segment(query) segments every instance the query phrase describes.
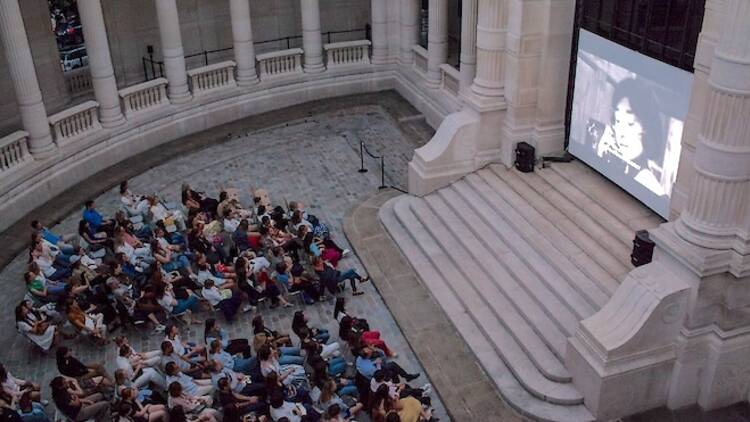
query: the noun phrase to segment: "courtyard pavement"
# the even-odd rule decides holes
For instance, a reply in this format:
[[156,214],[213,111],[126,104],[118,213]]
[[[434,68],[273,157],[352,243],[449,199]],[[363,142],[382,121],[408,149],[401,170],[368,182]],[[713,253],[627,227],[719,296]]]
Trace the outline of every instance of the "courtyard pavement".
[[[73,233],[81,213],[81,203],[90,197],[96,199],[98,210],[111,216],[120,204],[115,185],[122,179],[129,178],[131,191],[142,194],[155,193],[170,201],[178,201],[181,183],[188,182],[196,189],[217,197],[220,186],[242,189],[241,202],[250,204],[248,189],[262,187],[268,190],[275,205],[294,200],[305,202],[308,211],[330,226],[335,239],[343,247],[350,247],[342,231],[342,219],[349,209],[377,191],[380,181],[379,162],[368,158],[364,163],[370,172],[360,174],[359,142],[363,140],[374,154],[386,155],[387,183],[405,188],[407,164],[414,150],[429,139],[432,130],[422,121],[410,118],[420,114],[393,92],[313,103],[246,119],[168,144],[156,150],[128,160],[82,183],[29,214],[27,218],[0,235],[4,247],[0,262],[4,266],[0,278],[4,294],[0,296],[0,335],[5,340],[0,359],[15,375],[42,383],[49,398],[47,383],[57,372],[53,356],[44,356],[32,349],[24,339],[16,333],[12,309],[24,295],[22,272],[25,267],[29,220],[37,218],[49,224],[61,218],[54,231]],[[365,295],[353,297],[347,292],[348,312],[367,318],[373,328],[379,330],[392,348],[399,352],[398,362],[409,371],[425,373],[373,284],[365,283]],[[114,347],[99,348],[85,342],[68,343],[82,361],[103,361],[110,370],[114,367]],[[304,307],[314,326],[323,326],[335,333],[337,326],[332,317],[332,303]],[[292,309],[264,310],[263,314],[269,326],[290,333]],[[130,342],[139,350],[156,349],[164,337],[145,331],[129,331]],[[251,337],[250,313],[228,327],[232,337]],[[200,343],[203,328],[194,325],[184,337]],[[365,271],[356,256],[350,256],[339,265]],[[437,399],[433,402],[442,421],[449,420],[441,400]],[[412,384],[421,384],[430,381],[423,375]]]

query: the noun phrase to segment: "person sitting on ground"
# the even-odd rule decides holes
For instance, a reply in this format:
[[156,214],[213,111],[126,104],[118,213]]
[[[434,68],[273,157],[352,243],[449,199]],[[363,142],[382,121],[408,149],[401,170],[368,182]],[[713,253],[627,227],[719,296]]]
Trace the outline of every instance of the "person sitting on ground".
[[379,369],[385,370],[388,378],[398,383],[398,376],[402,377],[408,381],[412,381],[420,376],[420,373],[411,374],[405,371],[400,365],[395,362],[386,360],[382,353],[369,346],[364,346],[359,352],[355,361],[355,364],[358,372],[369,380],[373,378],[375,372]]
[[131,363],[131,358],[133,351],[129,345],[122,345],[119,350],[118,356],[116,359],[117,368],[123,370],[128,379],[132,380],[132,384],[137,390],[147,385],[151,382],[162,389],[166,389],[167,385],[164,375],[157,372],[154,368],[145,366],[137,360],[135,364]]
[[84,364],[79,360],[73,357],[69,349],[64,346],[60,346],[56,352],[56,360],[58,371],[63,375],[76,379],[88,388],[94,387],[105,390],[113,385],[112,380],[103,365],[99,363]]
[[121,393],[121,400],[116,404],[115,409],[117,413],[120,417],[130,418],[134,422],[168,422],[169,416],[166,407],[160,404],[143,404],[138,398],[136,388],[125,388]]
[[40,402],[31,400],[31,391],[27,390],[23,392],[18,400],[18,407],[17,411],[23,422],[50,422],[50,421],[46,414],[44,404]]
[[297,364],[286,364],[282,365],[279,361],[278,351],[266,345],[262,347],[258,352],[257,358],[260,364],[261,373],[265,378],[270,372],[275,372],[279,377],[279,381],[286,385],[306,383],[306,377],[304,367]]
[[206,378],[203,363],[199,362],[193,362],[182,356],[176,353],[173,347],[172,342],[168,341],[163,341],[161,345],[161,355],[159,365],[160,370],[164,373],[166,373],[166,365],[171,362],[175,363],[180,368],[182,372],[186,373],[195,378]]
[[165,368],[167,385],[170,385],[175,382],[178,382],[186,393],[196,397],[205,396],[210,396],[213,394],[214,388],[210,379],[195,379],[183,373],[175,362],[168,362]]
[[104,315],[95,311],[87,312],[83,311],[74,297],[68,297],[65,303],[65,312],[68,320],[76,329],[80,333],[89,335],[95,340],[97,344],[102,345],[106,343],[106,339],[107,327],[104,323]]
[[251,356],[245,357],[237,355],[232,355],[223,349],[221,341],[217,339],[213,339],[209,344],[209,352],[208,359],[221,362],[223,366],[247,375],[252,375],[254,370],[258,365],[257,359]]
[[45,352],[49,351],[52,347],[60,343],[60,335],[56,326],[49,321],[45,315],[33,309],[30,301],[23,300],[15,309],[15,316],[17,329],[35,344]]
[[33,382],[14,377],[5,367],[3,364],[0,364],[0,386],[2,390],[11,395],[16,401],[20,399],[22,394],[27,393],[32,401],[37,402],[42,402],[41,395],[41,390],[39,385]]
[[[183,412],[185,417],[190,418],[186,420],[202,422],[217,422],[221,419],[218,411],[210,407],[214,400],[209,396],[194,396],[184,391],[182,385],[178,382],[174,382],[170,384],[168,389],[169,395],[168,403],[170,409],[180,407]],[[175,422],[175,418],[170,418],[170,421]]]
[[[219,289],[215,284],[213,279],[206,279],[201,293],[203,297],[213,308],[221,310],[225,318],[228,322],[232,322],[238,311],[241,305],[241,300],[239,292],[235,293],[229,289]],[[253,309],[246,307],[247,311]]]
[[57,247],[64,253],[71,255],[74,253],[77,245],[77,234],[56,234],[46,227],[38,220],[33,220],[31,223],[31,227],[34,232],[38,232],[44,240]]
[[86,421],[92,418],[98,422],[103,422],[109,419],[109,414],[110,404],[102,393],[95,393],[88,396],[77,384],[71,380],[67,380],[61,376],[57,376],[51,380],[50,386],[52,390],[52,398],[58,410],[70,420],[78,422]]
[[128,181],[126,180],[121,182],[119,188],[121,204],[130,216],[145,215],[150,207],[146,197],[143,195],[136,195],[130,191]]
[[189,290],[185,291],[187,297],[178,299],[170,286],[162,284],[156,286],[155,296],[156,300],[162,307],[164,311],[172,315],[179,315],[188,314],[189,324],[201,324],[195,315],[199,310],[199,298]]
[[211,345],[214,340],[218,340],[221,344],[223,350],[233,355],[242,354],[244,358],[249,358],[252,354],[252,348],[250,345],[248,340],[244,338],[239,338],[231,339],[226,331],[221,326],[215,318],[208,318],[205,323],[204,330],[204,341],[207,345]]
[[253,383],[249,376],[236,372],[229,368],[224,367],[219,361],[209,361],[208,364],[214,386],[218,391],[219,387],[219,381],[222,379],[226,379],[229,381],[230,387],[234,392],[247,396],[262,396],[266,394],[265,387],[262,383]]
[[357,289],[357,282],[365,282],[370,280],[369,276],[364,278],[353,269],[349,269],[343,272],[336,269],[329,263],[318,257],[313,257],[313,268],[320,280],[321,285],[321,289],[326,288],[334,296],[336,296],[341,285],[347,280],[349,280],[353,292],[352,294],[356,296],[365,293]]
[[290,347],[292,343],[290,336],[284,333],[280,333],[265,326],[262,315],[256,315],[252,321],[254,337],[254,348],[256,352],[260,349],[256,345],[261,346],[265,344],[270,344],[279,347]]
[[224,417],[223,422],[232,422],[228,420],[228,411],[235,410],[241,415],[246,415],[251,412],[261,416],[261,420],[265,420],[269,413],[268,405],[265,402],[265,396],[247,396],[233,391],[229,378],[222,378],[218,380],[218,395],[219,403],[224,411]]
[[94,200],[89,200],[85,202],[85,207],[83,213],[83,220],[87,222],[93,232],[99,232],[101,231],[106,232],[109,237],[111,237],[115,227],[114,220],[110,219],[105,219],[96,209]]
[[185,218],[180,210],[167,210],[159,201],[157,197],[152,195],[147,197],[147,199],[149,206],[149,212],[151,215],[151,221],[156,224],[160,224],[168,229],[173,226],[175,227],[177,231],[184,232],[186,228]]
[[327,343],[330,338],[330,334],[327,329],[319,328],[311,328],[308,324],[309,320],[303,311],[295,311],[292,322],[292,331],[301,339],[300,333],[303,328],[307,330],[307,334],[316,340],[323,344]]

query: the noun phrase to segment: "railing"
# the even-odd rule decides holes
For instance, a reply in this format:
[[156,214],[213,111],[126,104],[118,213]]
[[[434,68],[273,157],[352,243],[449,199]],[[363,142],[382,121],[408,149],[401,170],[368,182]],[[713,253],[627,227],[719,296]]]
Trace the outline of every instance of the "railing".
[[370,64],[369,50],[371,43],[368,39],[353,41],[325,44],[324,49],[326,52],[328,68],[334,68],[348,65],[363,64]]
[[0,139],[0,174],[6,172],[19,165],[31,159],[28,149],[28,133],[24,131],[17,131]]
[[63,74],[68,92],[72,97],[83,95],[92,92],[93,89],[92,80],[89,67],[83,67],[64,72]]
[[415,54],[414,65],[415,70],[419,71],[423,74],[427,74],[428,64],[428,54],[427,50],[419,45],[414,45],[412,49]]
[[220,89],[236,87],[234,75],[234,70],[236,66],[235,62],[231,60],[187,71],[193,94],[198,95]]
[[95,101],[87,101],[79,105],[66,110],[49,117],[49,123],[53,130],[54,138],[55,142],[59,145],[69,142],[84,135],[101,128],[98,118],[98,108],[99,104]]
[[119,91],[119,95],[122,101],[125,114],[128,118],[138,113],[149,110],[169,104],[169,100],[167,96],[166,87],[168,83],[167,79],[163,78],[160,78],[125,88]]
[[298,48],[285,50],[258,55],[256,57],[259,64],[260,74],[260,80],[266,80],[276,77],[302,72],[301,58],[304,50]]
[[[286,37],[255,42],[254,45],[257,50],[282,49],[290,49],[302,47],[302,35],[295,35]],[[144,79],[149,80],[159,77],[164,77],[164,61],[154,60],[152,50],[149,50],[149,57],[142,57],[142,63],[144,71]],[[360,34],[369,41],[371,38],[371,28],[368,23],[365,28],[339,31],[329,31],[321,34],[327,44],[336,43],[336,38],[346,38],[340,35]],[[222,59],[226,57],[227,52],[233,51],[233,47],[211,50],[207,50],[197,53],[189,54],[184,56],[186,61],[201,58],[204,66],[208,66],[214,55],[219,55]]]
[[460,71],[449,64],[443,64],[440,66],[442,77],[442,88],[455,96],[457,96],[459,92],[460,84]]

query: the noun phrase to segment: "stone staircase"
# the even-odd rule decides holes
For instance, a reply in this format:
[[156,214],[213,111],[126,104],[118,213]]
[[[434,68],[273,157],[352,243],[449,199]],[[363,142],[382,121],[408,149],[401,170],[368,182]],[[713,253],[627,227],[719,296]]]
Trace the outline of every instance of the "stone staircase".
[[559,164],[527,174],[496,165],[489,166],[423,198],[405,195],[394,198],[381,208],[380,220],[473,351],[506,400],[523,414],[537,420],[562,421],[584,421],[593,419],[564,364],[567,340],[573,333],[579,321],[593,314],[606,303],[630,269],[629,256],[635,229],[656,227],[662,220],[583,164],[575,162]]

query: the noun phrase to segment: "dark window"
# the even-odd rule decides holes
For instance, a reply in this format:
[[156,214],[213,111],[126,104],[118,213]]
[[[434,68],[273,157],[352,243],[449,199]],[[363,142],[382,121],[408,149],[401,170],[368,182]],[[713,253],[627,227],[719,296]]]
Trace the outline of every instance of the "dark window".
[[698,36],[701,31],[705,0],[578,0],[578,26],[622,45],[669,64],[692,72]]

